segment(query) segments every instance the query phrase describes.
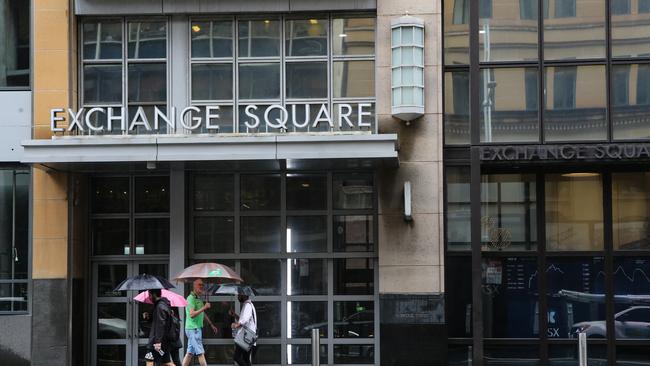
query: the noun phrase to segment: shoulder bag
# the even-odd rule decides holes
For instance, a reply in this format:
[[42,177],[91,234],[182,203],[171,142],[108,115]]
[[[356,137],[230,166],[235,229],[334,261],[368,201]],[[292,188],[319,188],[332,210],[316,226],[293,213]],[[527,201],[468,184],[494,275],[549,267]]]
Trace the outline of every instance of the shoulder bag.
[[[258,338],[257,333],[252,331],[251,329],[246,326],[242,325],[239,329],[234,339],[235,344],[246,352],[249,352],[254,344],[255,344]],[[256,320],[255,310],[253,306],[252,313],[253,318],[256,323]]]

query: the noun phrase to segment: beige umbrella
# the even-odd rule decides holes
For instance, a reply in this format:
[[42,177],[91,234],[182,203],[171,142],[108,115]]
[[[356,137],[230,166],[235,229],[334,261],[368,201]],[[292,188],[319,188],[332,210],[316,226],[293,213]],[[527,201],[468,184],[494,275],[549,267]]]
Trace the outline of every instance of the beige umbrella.
[[218,283],[239,282],[243,282],[243,279],[231,268],[225,265],[217,263],[198,263],[186,268],[174,277],[173,280],[178,281],[192,281],[199,278],[210,282]]

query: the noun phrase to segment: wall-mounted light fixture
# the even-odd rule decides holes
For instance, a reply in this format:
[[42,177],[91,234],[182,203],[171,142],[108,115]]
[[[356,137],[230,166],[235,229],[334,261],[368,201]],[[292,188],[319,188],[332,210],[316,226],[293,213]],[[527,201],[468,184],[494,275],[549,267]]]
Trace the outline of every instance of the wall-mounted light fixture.
[[406,15],[392,21],[391,25],[392,31],[392,80],[391,84],[392,94],[392,116],[405,121],[410,121],[422,116],[424,112],[424,23],[421,19]]
[[411,182],[407,180],[404,184],[404,217],[405,221],[409,222],[413,220],[412,213],[412,199]]

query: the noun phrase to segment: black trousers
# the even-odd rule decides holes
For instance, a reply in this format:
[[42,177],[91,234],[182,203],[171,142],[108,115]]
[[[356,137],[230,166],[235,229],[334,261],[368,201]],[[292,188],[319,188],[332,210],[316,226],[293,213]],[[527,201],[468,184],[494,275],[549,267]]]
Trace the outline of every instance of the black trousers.
[[235,346],[234,360],[237,365],[240,366],[251,366],[252,364],[251,358],[255,351],[256,347],[257,346],[253,346],[250,351],[247,352],[238,346]]
[[182,366],[182,364],[179,355],[179,349],[177,348],[173,348],[171,351],[171,359],[175,366]]

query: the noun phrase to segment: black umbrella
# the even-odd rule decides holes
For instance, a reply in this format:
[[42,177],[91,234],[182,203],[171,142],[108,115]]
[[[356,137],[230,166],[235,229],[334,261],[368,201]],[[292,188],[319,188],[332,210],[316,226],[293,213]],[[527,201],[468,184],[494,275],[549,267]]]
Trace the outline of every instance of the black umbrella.
[[138,274],[138,275],[128,278],[123,281],[116,287],[114,291],[124,291],[131,290],[140,291],[154,289],[169,289],[175,287],[170,282],[163,278],[158,276],[146,274]]
[[249,297],[259,294],[256,290],[249,286],[240,284],[229,283],[227,284],[221,284],[213,286],[209,291],[210,294],[215,295],[244,295]]

